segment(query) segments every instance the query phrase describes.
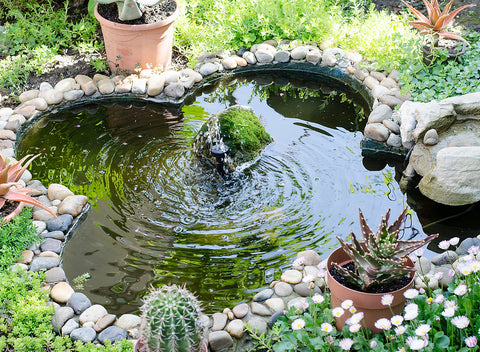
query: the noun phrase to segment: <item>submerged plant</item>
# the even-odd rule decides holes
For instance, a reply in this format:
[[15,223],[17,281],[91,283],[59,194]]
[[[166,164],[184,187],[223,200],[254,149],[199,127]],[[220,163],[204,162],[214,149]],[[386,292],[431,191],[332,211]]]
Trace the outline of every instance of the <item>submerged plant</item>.
[[[24,203],[28,203],[39,207],[47,211],[54,216],[57,216],[48,207],[35,199],[29,196],[29,194],[39,193],[39,191],[31,188],[23,187],[19,180],[32,161],[41,154],[34,155],[36,156],[27,155],[19,161],[15,163],[11,163],[5,159],[0,154],[0,209],[6,205],[7,201]],[[14,210],[12,217],[18,214]],[[20,206],[16,208],[20,211],[23,206]]]
[[142,13],[138,5],[139,4],[149,6],[153,6],[165,0],[95,0],[99,3],[104,4],[116,3],[118,10],[118,16],[120,20],[124,21],[137,19],[141,17]]
[[417,10],[410,5],[404,2],[404,3],[417,18],[419,21],[409,21],[410,24],[419,30],[421,34],[433,34],[437,41],[439,36],[461,41],[466,41],[465,39],[456,33],[445,31],[444,28],[449,25],[456,15],[461,11],[473,5],[471,4],[462,6],[451,12],[449,12],[453,3],[453,0],[450,1],[445,7],[443,11],[440,10],[438,0],[430,0],[432,1],[423,0],[428,12],[428,17],[424,16],[421,12]]
[[142,314],[142,321],[140,329],[141,337],[147,347],[147,351],[151,352],[155,351],[162,352],[186,352],[195,351],[199,344],[203,330],[203,326],[199,320],[199,316],[201,312],[200,304],[194,295],[184,287],[180,287],[176,285],[166,285],[158,289],[151,291],[144,300],[144,304],[141,308]]
[[361,228],[364,239],[363,246],[357,239],[354,233],[351,232],[352,245],[347,243],[337,236],[343,249],[353,261],[355,265],[355,270],[348,270],[336,263],[331,263],[348,281],[366,291],[373,285],[382,284],[386,284],[414,271],[414,268],[406,266],[406,256],[424,245],[438,236],[438,234],[431,235],[421,240],[409,241],[402,241],[398,239],[401,227],[405,220],[407,212],[406,207],[392,225],[388,226],[390,212],[390,208],[383,218],[377,232],[374,234],[368,225],[360,209],[359,212]]

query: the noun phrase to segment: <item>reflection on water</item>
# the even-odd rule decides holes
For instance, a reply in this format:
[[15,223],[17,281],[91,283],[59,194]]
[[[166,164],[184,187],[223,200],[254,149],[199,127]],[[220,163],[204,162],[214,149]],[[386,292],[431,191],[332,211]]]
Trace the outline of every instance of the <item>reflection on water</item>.
[[[336,246],[335,234],[345,238],[351,229],[359,234],[358,207],[362,209],[371,226],[376,226],[387,209],[392,207],[392,216],[396,218],[407,201],[395,182],[395,169],[389,166],[375,172],[363,167],[360,148],[363,128],[361,102],[353,103],[351,97],[323,87],[313,90],[277,85],[262,85],[240,80],[210,87],[184,107],[174,107],[142,102],[113,102],[102,104],[93,103],[52,114],[32,125],[19,146],[19,154],[46,148],[44,154],[36,163],[34,176],[48,184],[54,182],[65,184],[77,193],[87,195],[94,206],[65,247],[63,266],[70,280],[86,272],[93,275],[86,283],[84,291],[92,300],[119,314],[136,310],[149,285],[186,282],[187,288],[196,292],[210,313],[250,298],[251,292],[266,286],[288,266],[298,251],[312,249],[322,252]],[[209,115],[233,104],[250,105],[274,140],[254,164],[226,181],[197,160],[190,148],[191,141]],[[417,216],[413,214],[406,236],[423,235]]]

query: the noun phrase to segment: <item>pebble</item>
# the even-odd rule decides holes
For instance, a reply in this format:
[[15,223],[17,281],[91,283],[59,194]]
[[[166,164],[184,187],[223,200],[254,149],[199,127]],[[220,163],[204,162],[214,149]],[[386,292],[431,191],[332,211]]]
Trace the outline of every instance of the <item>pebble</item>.
[[70,338],[74,341],[79,340],[85,343],[93,342],[96,337],[96,333],[94,329],[90,327],[82,327],[80,328],[74,329],[70,334]]
[[373,77],[372,76],[368,76],[364,79],[364,83],[369,89],[373,90],[376,85],[379,85],[379,81]]
[[39,88],[40,92],[49,90],[53,89],[53,86],[48,82],[41,82]]
[[434,129],[429,129],[425,134],[423,139],[423,143],[428,146],[431,146],[437,144],[439,139],[437,131]]
[[393,133],[391,133],[388,138],[386,142],[386,144],[392,147],[398,148],[402,147],[402,141],[400,135]]
[[254,54],[258,63],[261,64],[271,63],[274,59],[274,53],[271,52],[271,51],[263,49],[259,49]]
[[235,58],[231,57],[226,57],[222,59],[222,64],[224,68],[229,70],[234,69],[237,67],[237,62]]
[[22,250],[21,258],[22,259],[18,260],[18,263],[26,264],[30,264],[32,262],[34,255],[33,251],[31,250],[24,250],[23,252]]
[[295,287],[293,287],[294,292],[303,297],[307,297],[312,295],[312,293],[316,291],[319,292],[319,291],[318,287],[313,288],[315,289],[310,288],[309,284],[307,283],[302,282],[293,286]]
[[69,319],[63,326],[61,329],[61,332],[62,336],[68,335],[74,330],[78,328],[79,328],[79,324],[77,320],[73,319]]
[[391,131],[396,134],[400,134],[400,127],[395,121],[388,119],[386,119],[382,121],[382,124],[386,127]]
[[451,250],[447,250],[447,251],[437,255],[432,258],[431,263],[438,266],[448,264],[453,264],[458,258],[458,256],[456,252]]
[[120,316],[115,325],[116,326],[127,331],[136,327],[140,325],[142,319],[138,316],[133,314],[122,314],[124,315]]
[[155,75],[148,80],[147,85],[147,94],[150,96],[154,96],[158,95],[163,91],[165,83],[165,76],[163,75]]
[[303,264],[307,266],[317,265],[322,261],[321,257],[318,253],[313,250],[306,250],[298,253],[296,258],[303,258]]
[[58,220],[55,218],[48,220],[47,225],[47,230],[51,232],[55,231],[59,231],[66,232],[72,223],[73,221],[73,216],[69,214],[63,214],[58,216]]
[[287,309],[289,310],[293,307],[302,312],[304,312],[308,306],[308,304],[305,298],[303,297],[298,297],[294,298],[287,303]]
[[[45,231],[40,234],[41,237],[44,238],[56,239],[57,240],[63,241],[65,240],[65,236],[63,232],[61,231],[50,231],[52,232]],[[46,228],[46,225],[45,226]]]
[[94,323],[103,316],[109,313],[107,311],[102,305],[96,304],[88,308],[80,315],[79,320],[80,324],[82,324],[82,325],[87,322],[92,322]]
[[51,251],[55,253],[60,254],[61,251],[63,247],[63,242],[59,240],[51,238],[46,238],[44,242],[40,244],[40,249],[43,251]]
[[430,260],[425,257],[421,256],[415,263],[415,268],[418,274],[420,275],[424,275],[430,272],[431,268],[431,264]]
[[120,94],[124,93],[128,93],[131,91],[132,87],[133,81],[131,77],[126,77],[115,86],[115,92]]
[[213,320],[212,327],[212,331],[217,331],[222,330],[225,328],[228,318],[226,314],[222,313],[214,313],[212,316],[212,322]]
[[89,298],[84,294],[79,292],[74,292],[68,300],[66,305],[74,310],[75,314],[79,315],[83,313],[84,311],[92,306],[92,304]]
[[289,51],[283,50],[277,52],[274,57],[274,60],[281,63],[285,63],[290,61],[290,59],[291,55]]
[[243,58],[238,56],[233,56],[236,61],[237,65],[238,66],[242,67],[246,67],[248,65],[247,61]]
[[275,298],[271,298],[265,301],[265,305],[270,308],[273,312],[283,311],[285,308],[285,304],[283,299],[276,297]]
[[74,217],[78,216],[82,211],[84,207],[87,203],[88,202],[88,198],[86,196],[82,195],[72,195],[65,198],[60,205],[58,209],[58,214],[62,215],[63,214],[68,214]]
[[80,86],[83,91],[85,95],[89,96],[92,95],[97,92],[97,88],[92,78],[89,77],[85,75],[78,75],[74,78]]
[[131,93],[137,95],[144,95],[147,91],[147,81],[149,81],[145,78],[136,78],[138,79],[133,79],[131,90]]
[[[249,311],[249,307],[247,303],[241,303],[233,308],[232,310],[236,318],[241,319],[245,317],[248,313]],[[273,292],[272,290],[272,294],[273,296]]]
[[47,193],[49,199],[52,200],[58,199],[59,200],[63,200],[67,197],[75,194],[66,187],[66,186],[59,184],[58,184],[53,183],[49,185]]
[[45,272],[46,282],[49,283],[53,283],[57,282],[66,281],[66,276],[64,271],[62,267],[55,267],[50,269]]
[[261,303],[256,302],[252,302],[250,306],[251,310],[252,313],[261,316],[270,316],[272,313],[268,307]]
[[262,302],[273,296],[274,292],[274,290],[270,289],[265,289],[261,291],[254,295],[253,300],[253,301],[258,302]]
[[247,324],[251,327],[254,332],[255,330],[257,334],[261,334],[266,332],[267,328],[267,322],[263,319],[257,316],[253,316],[248,319],[247,318],[246,324]]
[[[93,328],[97,333],[102,331],[106,329],[108,327],[114,324],[114,323],[116,319],[116,315],[112,314],[107,314],[103,316],[94,324]],[[125,332],[127,331],[120,328],[118,329],[125,331]]]
[[46,90],[40,92],[38,96],[39,98],[43,98],[49,106],[50,105],[55,105],[61,103],[63,99],[63,92],[55,90],[54,88]]
[[74,292],[73,288],[67,283],[65,282],[60,282],[53,286],[53,287],[50,292],[50,296],[55,302],[60,303],[66,303],[73,294]]
[[389,119],[392,117],[393,111],[389,106],[384,104],[379,105],[373,109],[368,118],[368,123],[382,123],[384,120]]
[[292,284],[296,284],[301,282],[302,280],[302,273],[297,270],[287,270],[281,274],[281,281]]
[[242,320],[240,319],[234,319],[227,324],[226,330],[231,336],[236,338],[239,339],[243,337],[244,331],[244,324]]
[[457,252],[459,256],[461,256],[469,254],[468,251],[469,248],[473,246],[475,246],[480,247],[480,240],[477,238],[467,238],[463,240],[458,247]]
[[35,89],[31,89],[33,90],[28,90],[20,94],[18,98],[21,103],[31,100],[38,97],[39,93],[39,90]]
[[400,105],[404,102],[402,100],[394,96],[390,95],[385,95],[380,98],[379,97],[380,102],[389,106],[392,108],[397,107],[395,106]]
[[60,260],[58,258],[52,257],[35,257],[32,261],[30,267],[30,271],[37,272],[43,270],[47,270],[56,267],[60,264]]
[[64,93],[71,90],[76,83],[75,79],[71,78],[67,78],[63,79],[56,84],[54,88],[56,90]]
[[14,111],[15,114],[18,114],[23,116],[27,119],[29,119],[34,115],[36,111],[35,106],[29,105],[25,106],[19,105]]
[[63,97],[66,101],[74,101],[79,99],[84,96],[85,92],[84,94],[83,90],[72,90],[64,92]]
[[372,90],[372,96],[377,99],[386,95],[390,93],[389,89],[381,85],[375,85]]
[[109,78],[105,78],[100,80],[97,82],[98,89],[101,94],[109,94],[113,93],[115,89],[115,85],[113,81]]
[[322,54],[320,50],[316,49],[315,50],[311,50],[307,53],[306,58],[307,61],[311,63],[316,64],[321,61],[322,57]]
[[387,141],[387,140],[389,136],[389,131],[383,124],[379,123],[368,123],[364,130],[364,137],[375,141],[383,142]]
[[242,58],[244,58],[248,64],[253,65],[257,63],[257,60],[255,54],[254,54],[250,51],[246,51],[242,56]]
[[110,326],[98,334],[98,341],[102,344],[104,344],[106,340],[108,340],[113,343],[117,341],[121,341],[122,340],[127,339],[128,335],[127,331],[122,329],[115,326]]
[[62,328],[67,321],[74,317],[74,310],[69,307],[60,307],[56,309],[55,310],[55,314],[52,316],[51,323],[55,332],[60,333]]
[[215,352],[218,351],[224,351],[233,346],[233,340],[231,336],[228,332],[221,330],[223,331],[214,331],[208,334],[208,341],[211,351]]
[[337,59],[335,55],[333,53],[329,52],[324,52],[324,53],[322,56],[322,65],[332,67],[337,63]]
[[292,48],[290,55],[293,60],[301,60],[305,59],[307,54],[309,50],[306,46],[299,46],[293,49]]
[[182,84],[178,83],[174,83],[167,85],[164,89],[164,94],[165,92],[166,96],[176,99],[180,98],[184,95],[185,91],[185,87]]
[[55,258],[59,260],[61,259],[59,255],[59,254],[56,253],[51,251],[43,251],[45,252],[40,252],[38,255],[38,257],[44,257]]
[[369,75],[368,71],[364,69],[359,69],[355,71],[354,76],[355,77],[361,81],[364,81]]
[[285,297],[290,295],[293,293],[293,289],[291,285],[285,282],[278,282],[274,287],[275,294],[280,297]]
[[372,71],[371,70],[370,75],[378,81],[380,82],[386,79],[386,75],[384,73],[376,71]]
[[218,71],[218,66],[213,63],[207,62],[209,63],[206,63],[200,67],[199,71],[202,76],[208,76]]
[[391,89],[398,88],[398,84],[397,84],[396,80],[395,80],[390,77],[388,77],[381,80],[380,85],[385,87],[389,89]]

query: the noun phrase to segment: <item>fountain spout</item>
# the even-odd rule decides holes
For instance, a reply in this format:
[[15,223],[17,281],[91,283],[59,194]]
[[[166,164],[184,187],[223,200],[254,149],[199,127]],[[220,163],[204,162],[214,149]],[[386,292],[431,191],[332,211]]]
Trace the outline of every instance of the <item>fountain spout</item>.
[[222,143],[218,143],[213,145],[212,145],[210,149],[211,154],[216,160],[216,164],[218,173],[223,177],[221,178],[225,178],[225,172],[224,163],[226,154],[229,152],[230,148],[226,145]]

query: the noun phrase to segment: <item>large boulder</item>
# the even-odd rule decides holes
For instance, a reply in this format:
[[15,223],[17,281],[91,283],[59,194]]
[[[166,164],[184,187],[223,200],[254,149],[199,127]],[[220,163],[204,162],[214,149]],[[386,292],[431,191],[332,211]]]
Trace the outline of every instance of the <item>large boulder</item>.
[[439,203],[448,205],[457,206],[474,203],[480,201],[480,146],[471,146],[469,147],[450,147],[442,149],[437,153],[436,159],[436,163],[424,176],[419,184],[419,188],[422,193],[429,198]]
[[235,105],[211,116],[207,122],[202,127],[195,138],[193,144],[193,148],[197,155],[202,156],[213,161],[216,160],[212,157],[211,150],[212,146],[216,145],[222,148],[226,147],[228,156],[225,160],[227,170],[233,170],[237,166],[243,163],[254,160],[272,139],[261,123],[258,117],[251,108],[239,105]]

